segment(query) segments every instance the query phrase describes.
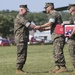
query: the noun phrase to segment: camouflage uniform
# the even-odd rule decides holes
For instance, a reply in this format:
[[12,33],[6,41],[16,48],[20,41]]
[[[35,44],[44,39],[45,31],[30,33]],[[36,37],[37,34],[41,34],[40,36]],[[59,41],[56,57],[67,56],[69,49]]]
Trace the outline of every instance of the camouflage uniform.
[[65,60],[63,52],[63,48],[65,43],[65,39],[63,35],[59,34],[56,34],[55,32],[55,28],[57,24],[61,24],[62,23],[62,19],[60,14],[56,11],[54,10],[52,14],[51,13],[49,19],[51,19],[51,18],[55,20],[55,21],[52,26],[51,31],[53,42],[53,53],[55,61],[55,65],[61,65],[59,66],[64,65],[65,65]]
[[[72,58],[72,62],[75,69],[75,33],[70,39],[69,37],[68,44],[69,48],[68,46],[69,50],[68,48],[69,52],[69,53]],[[75,14],[71,16],[70,21],[71,24],[74,24],[75,20]]]
[[25,26],[28,21],[25,19],[25,16],[18,14],[14,21],[14,28],[15,40],[17,47],[17,69],[22,69],[24,64],[25,64],[27,55],[27,43],[29,40],[29,31],[27,27]]

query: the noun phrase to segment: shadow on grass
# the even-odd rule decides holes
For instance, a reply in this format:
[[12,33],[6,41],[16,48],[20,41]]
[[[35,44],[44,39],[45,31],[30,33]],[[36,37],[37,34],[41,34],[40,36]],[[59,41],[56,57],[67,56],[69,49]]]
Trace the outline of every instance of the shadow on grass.
[[45,71],[41,72],[27,72],[30,73],[34,73],[32,74],[39,73],[49,73],[49,71]]
[[[42,71],[40,72],[27,72],[30,73],[34,74],[39,73],[39,74],[42,73],[49,73],[49,71]],[[73,72],[73,70],[69,70],[65,72],[63,73],[69,73]],[[52,72],[51,71],[51,73],[52,73]]]

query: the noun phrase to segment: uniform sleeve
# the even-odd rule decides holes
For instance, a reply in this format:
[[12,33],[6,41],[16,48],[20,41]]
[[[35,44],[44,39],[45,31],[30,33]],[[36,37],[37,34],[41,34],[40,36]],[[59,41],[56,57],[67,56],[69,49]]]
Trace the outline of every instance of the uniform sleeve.
[[27,22],[25,26],[28,27],[29,27],[30,23],[31,22]]
[[22,18],[19,20],[21,24],[26,26],[27,28],[30,24],[30,21],[29,23],[27,19],[26,21],[24,18]]
[[69,20],[70,24],[74,24],[72,17],[71,16]]
[[54,12],[50,17],[49,22],[54,22],[52,23],[58,22],[56,23],[60,24],[62,23],[62,19],[60,13],[56,12]]
[[54,18],[50,18],[49,21],[49,22],[53,22],[54,24],[55,20]]
[[50,15],[49,22],[55,23],[55,16],[54,15]]

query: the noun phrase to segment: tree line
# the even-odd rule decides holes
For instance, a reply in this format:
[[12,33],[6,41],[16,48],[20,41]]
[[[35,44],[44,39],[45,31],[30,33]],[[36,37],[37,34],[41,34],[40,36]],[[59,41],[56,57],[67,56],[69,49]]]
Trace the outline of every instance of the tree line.
[[[7,10],[4,10],[0,11],[0,34],[2,37],[6,37],[9,36],[9,37],[14,35],[14,20],[16,16],[18,13],[18,11],[16,11],[12,10],[12,11]],[[48,15],[44,13],[40,12],[36,13],[38,12],[32,12],[34,13],[30,12],[26,15],[26,19],[30,21],[34,21],[36,25],[40,25],[43,24],[48,21]],[[61,12],[63,21],[68,20],[69,20],[70,14],[67,12]]]

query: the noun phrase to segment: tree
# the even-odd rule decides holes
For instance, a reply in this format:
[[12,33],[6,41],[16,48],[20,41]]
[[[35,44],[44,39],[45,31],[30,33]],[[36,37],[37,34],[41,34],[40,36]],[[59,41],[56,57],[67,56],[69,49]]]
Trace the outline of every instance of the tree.
[[[4,11],[0,11],[0,36],[2,34],[3,37],[9,36],[13,36],[14,35],[13,31],[14,33],[14,19],[18,13],[18,11],[14,11],[13,9],[12,11],[6,10],[2,10]],[[36,25],[40,25],[46,23],[48,19],[48,15],[45,14],[41,12],[38,13],[34,12],[35,13],[29,12],[26,17],[26,19],[30,21],[34,21]],[[70,15],[69,14],[68,12],[60,12],[62,13],[62,17],[63,21],[69,20]],[[64,16],[63,17],[63,15],[64,15]]]
[[8,35],[13,34],[13,18],[10,16],[11,17],[7,16],[9,17],[2,15],[0,15],[0,33],[1,33],[3,37],[10,36]]
[[41,12],[37,13],[28,13],[26,17],[28,20],[32,20],[33,21],[37,24],[39,25],[45,23],[47,19],[47,15]]
[[67,12],[60,12],[62,13],[62,17],[63,21],[68,21],[70,17],[70,14]]

